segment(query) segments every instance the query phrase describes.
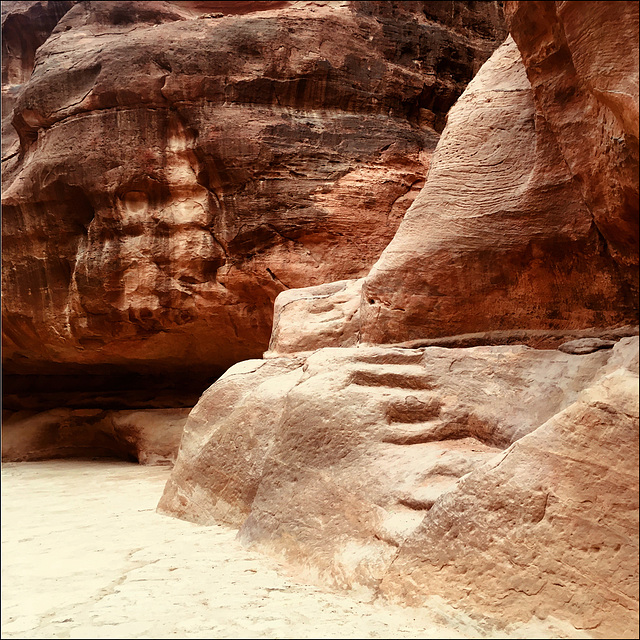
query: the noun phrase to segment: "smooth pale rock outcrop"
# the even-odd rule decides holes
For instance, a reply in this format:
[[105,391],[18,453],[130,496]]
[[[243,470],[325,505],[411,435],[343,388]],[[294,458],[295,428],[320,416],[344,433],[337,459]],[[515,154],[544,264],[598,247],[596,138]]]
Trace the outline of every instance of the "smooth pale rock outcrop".
[[576,401],[474,473],[461,480],[457,487],[437,504],[406,541],[381,583],[381,593],[403,602],[417,603],[433,590],[462,607],[473,609],[511,621],[559,617],[599,638],[636,638],[638,627],[638,339],[624,339],[602,371],[603,376],[579,395]]
[[3,198],[3,354],[6,372],[57,374],[81,365],[98,374],[111,365],[134,371],[179,373],[195,368],[222,371],[239,360],[260,355],[268,345],[275,295],[286,289],[364,275],[386,245],[419,190],[448,109],[505,33],[498,4],[453,3],[444,11],[430,3],[342,2],[140,2],[82,2],[66,12],[47,41],[38,49],[33,73],[16,97],[11,121],[20,138],[20,148],[5,157]]
[[359,339],[359,323],[360,301],[363,279],[340,281],[312,287],[288,290],[279,294],[275,301],[273,327],[268,351],[264,355],[268,357],[291,353],[311,351],[326,345],[346,347],[355,346]]
[[637,575],[637,450],[628,446],[637,429],[638,338],[622,338],[613,348],[582,355],[518,346],[479,347],[466,349],[373,347],[322,349],[312,354],[250,361],[236,365],[205,393],[187,421],[178,458],[158,510],[200,523],[225,522],[239,527],[242,540],[290,563],[307,577],[340,587],[377,593],[414,605],[434,593],[498,624],[553,616],[605,638],[611,632],[631,637],[638,604],[632,577]]

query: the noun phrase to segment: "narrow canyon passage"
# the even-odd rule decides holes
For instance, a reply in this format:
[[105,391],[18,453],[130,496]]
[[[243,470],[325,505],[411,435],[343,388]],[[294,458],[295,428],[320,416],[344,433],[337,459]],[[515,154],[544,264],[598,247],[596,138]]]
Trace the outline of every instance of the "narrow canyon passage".
[[419,612],[394,607],[363,603],[344,595],[326,593],[285,576],[273,561],[240,547],[234,530],[219,526],[203,527],[157,514],[154,509],[170,471],[167,467],[147,467],[116,461],[61,460],[2,465],[2,601],[2,633],[5,638],[284,638],[454,638],[477,637],[475,629],[436,610]]
[[639,148],[640,2],[340,1],[14,0],[0,3],[2,129],[2,638],[639,638],[639,301],[640,283]]
[[[2,470],[2,633],[5,638],[457,638],[487,637],[462,614],[436,602],[421,610],[361,602],[348,595],[329,593],[287,577],[274,561],[245,549],[235,539],[236,531],[220,526],[203,527],[155,513],[155,507],[169,473],[169,468],[141,466],[118,461],[61,460],[4,464]],[[492,631],[490,637],[569,637],[561,630],[521,628],[510,636]]]

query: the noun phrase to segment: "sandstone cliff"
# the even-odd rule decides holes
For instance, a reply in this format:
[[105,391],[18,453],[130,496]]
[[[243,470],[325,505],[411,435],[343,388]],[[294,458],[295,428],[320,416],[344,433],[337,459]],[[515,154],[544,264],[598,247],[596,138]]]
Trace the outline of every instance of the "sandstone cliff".
[[[177,452],[183,412],[222,371],[239,360],[260,355],[268,345],[275,296],[282,290],[364,275],[387,243],[419,190],[449,108],[504,35],[501,7],[495,4],[411,2],[59,2],[3,2],[3,362],[5,377],[5,409],[20,411],[8,421],[4,457],[19,459],[66,455],[79,451],[155,459],[157,450],[167,451],[164,426],[155,443],[140,409],[176,409],[168,423],[176,426],[170,458]],[[135,428],[114,430],[119,411],[130,411]]]
[[587,329],[633,325],[638,323],[638,5],[618,2],[611,12],[601,3],[555,5],[544,3],[508,3],[513,40],[477,75],[451,111],[425,185],[385,251],[365,278],[343,285],[344,292],[334,293],[335,286],[288,292],[278,301],[270,351],[282,353],[334,345],[394,343],[517,330],[526,342],[542,344],[541,336],[565,333]]
[[[438,596],[487,623],[487,631],[542,620],[549,634],[637,637],[638,585],[638,301],[638,3],[507,2],[510,36],[459,94],[504,35],[498,3],[346,2],[11,3],[2,17],[8,35],[2,93],[12,111],[3,121],[3,328],[11,414],[4,448],[14,459],[105,452],[149,461],[172,460],[184,424],[180,453],[158,509],[196,522],[233,524],[245,542],[284,559],[307,578],[416,606]],[[185,416],[196,388],[234,362],[259,355],[267,345],[275,300],[275,322],[266,358],[234,364]],[[18,37],[25,19],[34,25],[30,39]]]
[[[259,356],[268,344],[275,295],[286,289],[364,275],[391,238],[422,183],[448,109],[505,33],[496,4],[453,3],[445,12],[435,3],[323,2],[83,2],[70,7],[38,51],[29,77],[32,54],[7,56],[8,83],[22,83],[9,121],[20,138],[3,158],[3,323],[5,371],[25,374],[102,373],[112,364],[126,371],[176,372],[198,368],[220,372],[241,359]],[[4,22],[16,32],[19,13],[11,13]],[[35,3],[56,9],[71,3]]]
[[[573,25],[585,60],[592,49],[595,60],[584,61],[586,79],[576,73],[569,50],[562,53],[541,42],[543,27],[527,14],[543,15],[534,6],[526,3],[514,11],[514,31],[529,46],[538,42],[544,61],[525,56],[525,65],[513,42],[483,68],[448,115],[448,123],[431,165],[426,183],[388,247],[364,279],[349,286],[355,297],[345,339],[357,334],[362,343],[389,343],[500,330],[566,331],[637,323],[638,273],[638,217],[637,56],[628,59],[619,46],[616,60],[601,29],[590,28],[604,5],[599,5],[590,23]],[[603,24],[613,31],[617,24],[637,24],[637,5],[620,4]],[[273,349],[297,350],[301,343],[286,345],[281,338],[278,304]],[[336,344],[319,333],[310,330],[306,347]],[[637,51],[637,29],[626,36],[631,51]],[[311,298],[309,294],[289,292],[285,300]],[[597,50],[598,37],[608,44],[605,53]],[[586,13],[573,11],[565,18],[577,20]],[[542,34],[530,33],[536,25]],[[573,96],[569,102],[561,89]],[[564,19],[565,9],[554,20]],[[613,102],[601,96],[617,96]],[[547,29],[557,32],[553,22]]]
[[393,240],[367,276],[283,293],[276,302],[276,321],[267,358],[237,364],[203,395],[187,420],[179,457],[158,509],[197,522],[223,521],[238,527],[243,541],[287,561],[308,578],[418,606],[438,596],[487,621],[489,630],[534,620],[546,621],[549,636],[636,637],[638,632],[638,349],[637,324],[638,199],[637,152],[637,60],[603,38],[609,32],[636,52],[638,3],[621,3],[606,16],[601,3],[508,3],[512,35],[484,66],[451,111],[423,187]]

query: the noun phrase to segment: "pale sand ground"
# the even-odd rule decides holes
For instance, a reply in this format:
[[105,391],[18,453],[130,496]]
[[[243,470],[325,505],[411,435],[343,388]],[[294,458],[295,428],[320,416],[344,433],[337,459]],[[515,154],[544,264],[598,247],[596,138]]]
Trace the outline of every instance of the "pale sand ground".
[[[436,604],[430,609],[405,609],[390,605],[360,602],[346,594],[331,593],[297,582],[272,560],[243,548],[235,539],[236,531],[220,526],[204,527],[156,514],[155,508],[169,473],[167,468],[141,466],[113,461],[51,461],[2,465],[2,638],[477,638],[483,634],[460,615]],[[560,630],[522,629],[510,637],[567,637]]]

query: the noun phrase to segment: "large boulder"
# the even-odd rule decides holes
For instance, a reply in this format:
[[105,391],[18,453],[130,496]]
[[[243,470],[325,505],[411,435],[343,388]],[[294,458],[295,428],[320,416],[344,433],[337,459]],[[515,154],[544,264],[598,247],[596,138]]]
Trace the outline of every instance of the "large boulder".
[[239,527],[242,540],[285,561],[310,579],[419,606],[435,594],[499,625],[553,617],[594,631],[598,637],[633,637],[633,622],[637,613],[637,475],[637,448],[630,447],[637,430],[638,338],[626,338],[585,355],[517,346],[403,349],[390,347],[324,348],[311,354],[249,361],[234,366],[204,395],[187,420],[179,456],[158,508],[161,512],[202,523],[224,522]]
[[627,338],[615,349],[597,381],[583,389],[574,402],[477,471],[460,481],[456,489],[440,500],[407,539],[381,583],[381,593],[403,602],[419,604],[432,589],[450,602],[512,622],[557,617],[598,638],[635,638],[638,634],[638,339]]

